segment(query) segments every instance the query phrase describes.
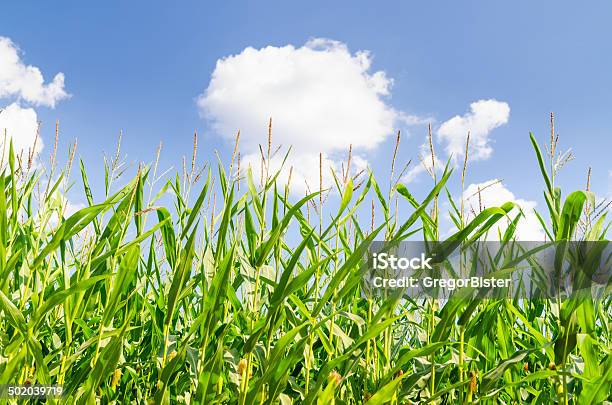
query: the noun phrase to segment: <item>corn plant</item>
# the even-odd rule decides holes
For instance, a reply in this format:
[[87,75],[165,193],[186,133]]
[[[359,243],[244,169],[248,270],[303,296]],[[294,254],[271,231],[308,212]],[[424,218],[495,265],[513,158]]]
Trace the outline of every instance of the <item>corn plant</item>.
[[[569,299],[478,299],[459,292],[443,302],[432,298],[410,299],[391,293],[382,298],[362,294],[362,260],[373,240],[395,243],[415,237],[433,243],[441,240],[440,207],[449,206],[455,229],[440,245],[447,251],[485,239],[501,221],[510,224],[504,233],[495,236],[502,242],[512,241],[523,214],[512,201],[468,216],[453,197],[451,181],[455,170],[451,162],[438,169],[431,141],[433,186],[420,200],[396,179],[395,160],[400,138],[398,134],[388,189],[381,186],[372,172],[355,175],[350,171],[351,151],[342,174],[319,172],[333,179],[331,189],[319,189],[295,200],[289,184],[278,181],[281,170],[271,171],[271,134],[257,180],[256,168],[241,168],[237,139],[230,166],[209,164],[199,174],[195,168],[195,145],[191,169],[172,177],[157,174],[157,164],[141,165],[130,180],[117,156],[105,162],[104,197],[96,203],[83,161],[78,181],[69,180],[74,149],[64,170],[26,165],[9,146],[0,177],[0,337],[0,382],[11,384],[62,384],[63,396],[46,400],[50,403],[236,403],[240,404],[527,403],[593,404],[612,400],[611,311],[608,289],[602,297],[585,296]],[[578,190],[564,197],[554,182],[559,162],[554,138],[549,149],[550,168],[536,140],[530,137],[540,169],[548,212],[538,216],[549,240],[557,242],[576,240],[607,241],[606,214],[590,190]],[[79,189],[88,206],[68,215],[65,193]],[[602,252],[588,252],[570,259],[584,264]],[[337,204],[324,205],[330,193],[337,195]],[[465,177],[469,136],[461,184]]]

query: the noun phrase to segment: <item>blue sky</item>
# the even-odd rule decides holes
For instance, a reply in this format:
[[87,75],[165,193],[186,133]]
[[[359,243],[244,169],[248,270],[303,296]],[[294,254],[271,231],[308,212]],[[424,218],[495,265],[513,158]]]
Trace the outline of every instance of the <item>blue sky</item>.
[[[245,48],[283,47],[291,43],[297,50],[312,38],[326,38],[342,43],[353,57],[360,50],[370,51],[369,75],[381,70],[392,81],[388,94],[380,97],[386,106],[397,112],[433,122],[435,132],[448,119],[468,113],[472,102],[494,99],[510,107],[509,119],[485,134],[493,153],[470,166],[468,184],[503,178],[504,190],[510,190],[516,198],[537,202],[542,210],[541,185],[527,134],[531,129],[543,142],[548,136],[548,113],[554,110],[562,149],[572,148],[576,157],[560,174],[560,184],[572,189],[584,187],[588,165],[593,167],[592,189],[604,195],[611,193],[609,160],[612,138],[608,115],[612,106],[612,50],[610,46],[612,2],[594,1],[580,8],[574,2],[530,1],[394,2],[320,1],[300,2],[263,1],[247,3],[182,1],[179,5],[156,1],[105,2],[101,3],[20,1],[3,4],[0,16],[0,34],[20,47],[23,64],[38,66],[48,83],[58,71],[65,75],[65,89],[72,97],[58,101],[56,107],[33,106],[41,123],[46,157],[53,138],[53,121],[61,120],[61,146],[78,137],[78,155],[83,158],[99,182],[103,150],[111,154],[119,131],[124,130],[124,150],[130,162],[153,160],[159,140],[164,142],[162,167],[179,166],[182,154],[190,155],[193,131],[198,130],[203,159],[217,149],[226,156],[231,153],[233,142],[218,134],[212,118],[196,102],[209,84],[218,59],[242,53]],[[410,125],[400,120],[394,125],[404,133],[399,156],[415,162],[426,133],[426,125]],[[379,144],[360,153],[376,171],[387,173],[394,138],[390,134]],[[429,183],[425,175],[412,181],[412,189],[425,190]],[[0,99],[0,106],[19,101],[24,108],[30,104],[10,96]],[[286,100],[300,99],[299,89],[290,88]],[[265,142],[265,119],[261,129],[261,142]],[[436,147],[443,151],[445,144],[439,139]],[[346,143],[350,143],[350,134],[345,134]]]

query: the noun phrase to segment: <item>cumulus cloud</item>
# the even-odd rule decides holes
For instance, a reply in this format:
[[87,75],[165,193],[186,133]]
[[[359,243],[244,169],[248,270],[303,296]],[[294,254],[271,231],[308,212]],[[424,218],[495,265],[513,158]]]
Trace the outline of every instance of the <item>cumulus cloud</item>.
[[438,140],[444,144],[446,153],[455,157],[464,155],[466,139],[468,131],[470,131],[470,143],[469,156],[471,161],[488,159],[491,155],[493,151],[491,146],[489,137],[492,130],[508,122],[510,110],[509,106],[506,102],[502,102],[492,99],[487,100],[480,100],[470,104],[470,111],[462,116],[456,116],[441,124],[436,133]]
[[207,89],[199,97],[197,102],[202,116],[209,120],[219,134],[232,139],[238,127],[241,131],[241,149],[257,168],[259,159],[258,144],[265,143],[265,129],[269,117],[273,117],[273,143],[294,147],[289,163],[301,179],[294,179],[295,184],[303,183],[314,172],[318,178],[319,152],[324,153],[327,166],[338,166],[337,156],[346,154],[350,144],[363,161],[365,152],[376,148],[392,134],[399,121],[409,126],[420,123],[420,119],[393,109],[386,101],[393,82],[383,71],[371,71],[371,55],[365,51],[351,53],[345,44],[327,39],[314,39],[299,47],[288,45],[280,47],[270,46],[259,49],[248,47],[238,54],[218,60]]
[[406,171],[405,175],[402,177],[401,181],[407,184],[415,181],[421,174],[426,172],[431,174],[433,171],[440,172],[444,169],[445,163],[441,161],[438,157],[434,156],[432,161],[431,152],[427,144],[422,144],[420,148],[419,161]]
[[44,78],[39,68],[29,65],[25,65],[21,59],[19,48],[8,38],[4,37],[0,37],[0,98],[13,97],[19,98],[35,105],[40,105],[54,107],[57,102],[68,97],[68,93],[64,90],[64,73],[57,73],[50,83],[45,84]]
[[[458,115],[442,123],[436,130],[436,141],[443,146],[444,154],[446,154],[445,160],[452,157],[452,162],[456,163],[459,156],[464,156],[468,131],[470,134],[470,140],[469,157],[470,161],[484,160],[489,158],[493,151],[490,142],[490,135],[492,130],[508,122],[510,109],[509,105],[505,102],[490,99],[477,101],[470,104],[470,111],[462,116]],[[413,182],[424,172],[430,172],[431,160],[427,142],[420,146],[421,164],[411,168],[401,180],[406,183]],[[436,167],[440,169],[443,165],[436,156]]]
[[[37,137],[38,125],[37,112],[27,105],[55,107],[56,103],[70,96],[64,89],[64,74],[57,73],[50,83],[46,83],[39,68],[31,65],[25,65],[21,58],[21,53],[18,47],[8,38],[0,36],[0,99],[10,99],[14,101],[4,107],[0,107],[0,148],[6,149],[11,139],[17,155],[27,159],[31,155],[34,160],[43,148],[43,140]],[[6,145],[4,145],[6,133]]]
[[[538,204],[534,201],[521,199],[517,197],[497,179],[494,179],[481,183],[470,184],[465,190],[463,194],[467,220],[470,220],[483,209],[490,207],[500,206],[509,201],[516,203],[524,213],[524,217],[519,220],[515,236],[517,240],[526,241],[540,241],[544,240],[545,234],[538,219],[534,213],[534,209]],[[509,220],[505,219],[501,219],[497,226],[492,229],[489,233],[489,239],[497,239],[498,231],[503,235],[507,228]],[[514,218],[519,211],[515,209],[511,213],[510,218]]]
[[7,143],[4,154],[8,153],[8,144],[10,139],[12,139],[14,149],[17,155],[23,154],[25,160],[33,152],[32,156],[38,155],[43,147],[43,143],[41,139],[37,137],[38,124],[36,112],[31,108],[23,108],[17,103],[13,103],[6,107],[0,110],[0,148],[4,148],[4,135],[6,130]]

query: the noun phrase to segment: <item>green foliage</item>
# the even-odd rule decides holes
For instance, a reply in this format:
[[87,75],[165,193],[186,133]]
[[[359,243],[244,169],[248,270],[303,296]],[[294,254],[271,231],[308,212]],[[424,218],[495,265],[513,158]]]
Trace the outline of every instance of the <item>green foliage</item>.
[[[219,165],[216,183],[210,169],[191,206],[188,192],[199,184],[191,177],[168,180],[153,197],[154,179],[149,178],[149,169],[141,167],[134,178],[114,193],[115,165],[105,165],[104,201],[96,204],[83,162],[79,162],[85,207],[66,216],[66,201],[59,196],[71,187],[66,172],[49,179],[45,193],[39,194],[45,175],[18,167],[12,148],[0,179],[0,379],[4,383],[64,384],[64,397],[57,403],[259,403],[353,404],[416,403],[598,403],[612,400],[611,312],[609,295],[597,297],[586,294],[567,300],[485,300],[475,298],[469,289],[460,290],[447,300],[366,297],[360,289],[362,259],[372,240],[401,241],[419,232],[432,243],[440,236],[438,206],[443,189],[449,199],[455,230],[449,238],[435,245],[440,256],[488,237],[501,222],[510,224],[500,241],[509,242],[523,215],[512,201],[465,217],[451,197],[449,180],[453,171],[449,163],[421,202],[402,183],[389,188],[387,196],[370,172],[364,185],[334,176],[338,205],[326,221],[322,213],[320,190],[293,203],[273,172],[258,187],[249,168],[244,179]],[[568,259],[582,268],[591,268],[605,253],[596,249],[576,254],[563,242],[577,239],[606,240],[605,214],[584,228],[585,208],[596,200],[589,191],[574,191],[563,200],[534,136],[530,136],[544,182],[548,219],[537,214],[548,236],[560,243],[555,258],[557,265]],[[371,199],[383,215],[376,225],[363,212]],[[516,263],[490,258],[501,273],[513,271]],[[392,210],[399,203],[399,218]]]

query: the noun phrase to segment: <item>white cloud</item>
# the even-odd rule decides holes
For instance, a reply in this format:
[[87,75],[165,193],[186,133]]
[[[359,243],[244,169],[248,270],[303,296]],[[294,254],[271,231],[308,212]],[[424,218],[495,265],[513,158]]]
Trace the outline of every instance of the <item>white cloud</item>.
[[[470,138],[469,159],[473,161],[488,159],[493,152],[489,137],[492,130],[508,122],[510,108],[507,103],[491,99],[477,101],[470,104],[470,111],[462,116],[456,116],[442,123],[436,131],[436,140],[444,146],[444,153],[449,157],[453,156],[452,162],[456,164],[458,156],[464,156],[468,130],[471,134]],[[405,183],[414,182],[423,172],[430,171],[431,161],[428,143],[424,143],[420,148],[421,163],[412,167],[401,180]],[[444,166],[436,156],[436,166],[438,170]]]
[[[5,149],[5,157],[8,153],[8,145],[11,138],[16,155],[23,154],[23,159],[27,159],[29,153],[34,147],[34,158],[43,149],[43,141],[39,137],[35,142],[38,125],[37,115],[33,108],[23,108],[17,103],[13,103],[8,106],[1,109],[0,116],[0,150]],[[6,130],[6,146],[4,146],[4,136]]]
[[406,173],[400,181],[407,184],[413,182],[423,173],[432,173],[435,165],[435,172],[441,172],[444,168],[445,164],[436,156],[432,162],[431,152],[427,144],[422,144],[420,148],[419,159],[415,164],[413,161],[413,165]]
[[[482,183],[471,184],[465,189],[464,194],[465,213],[468,220],[470,220],[484,208],[500,206],[509,201],[516,203],[522,210],[525,216],[519,220],[515,236],[517,240],[526,241],[543,241],[545,235],[540,223],[533,211],[537,204],[535,201],[526,200],[518,198],[497,179],[493,179]],[[498,229],[503,234],[507,228],[509,220],[504,218],[499,221],[497,226],[492,228],[488,236],[491,239],[497,239]],[[515,209],[511,211],[510,219],[513,219],[519,211]]]
[[[52,81],[46,84],[40,69],[34,66],[24,64],[21,57],[19,48],[8,38],[0,36],[0,99],[12,98],[13,102],[4,107],[0,107],[0,149],[5,149],[5,154],[8,153],[8,143],[12,140],[16,154],[26,160],[31,152],[34,158],[39,154],[43,147],[43,140],[36,137],[38,126],[37,114],[34,109],[23,105],[23,103],[39,106],[55,107],[56,103],[70,96],[64,89],[64,77],[63,73],[56,74]],[[6,146],[4,143],[5,137],[6,132]]]
[[470,141],[469,158],[471,161],[488,159],[491,155],[493,150],[490,144],[489,136],[492,130],[508,122],[510,110],[509,106],[506,102],[502,102],[492,99],[487,100],[481,100],[471,103],[469,112],[462,116],[456,116],[443,123],[438,129],[436,133],[439,141],[445,144],[445,150],[447,154],[455,157],[464,155],[467,134],[470,130]]
[[43,76],[39,68],[29,65],[25,65],[21,60],[19,48],[8,38],[0,36],[0,98],[13,97],[17,97],[35,105],[42,105],[51,107],[55,106],[57,102],[68,97],[68,93],[64,90],[64,77],[63,73],[57,73],[50,83],[45,84]]
[[356,159],[364,157],[364,153],[377,147],[393,133],[399,121],[407,125],[420,124],[420,119],[395,110],[384,100],[390,93],[392,81],[383,71],[371,71],[371,55],[365,51],[351,53],[345,44],[327,39],[314,39],[299,47],[288,45],[280,47],[270,46],[259,49],[248,47],[238,54],[218,60],[207,89],[197,98],[201,113],[222,136],[232,139],[237,129],[241,130],[241,149],[251,162],[259,161],[258,143],[266,144],[266,125],[269,117],[273,117],[273,141],[275,145],[293,146],[293,152],[287,166],[294,166],[294,174],[304,178],[291,180],[296,185],[304,180],[318,184],[319,152],[324,154],[328,165],[339,167],[337,159],[344,156],[352,143]]
[[406,174],[402,177],[401,182],[407,184],[415,181],[422,173],[426,171],[426,169],[424,165],[420,163],[420,164],[414,166],[408,170],[407,170]]

